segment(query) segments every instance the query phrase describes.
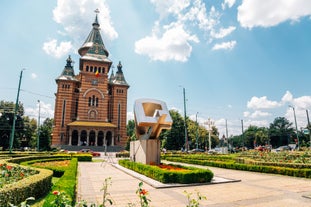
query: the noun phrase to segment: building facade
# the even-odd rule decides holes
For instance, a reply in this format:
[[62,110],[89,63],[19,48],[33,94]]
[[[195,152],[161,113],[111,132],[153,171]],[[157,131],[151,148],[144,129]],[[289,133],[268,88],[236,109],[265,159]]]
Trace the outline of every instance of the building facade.
[[79,48],[78,52],[80,56],[79,63],[79,74],[75,75],[73,66],[73,62],[70,56],[66,59],[66,64],[60,76],[56,79],[57,89],[55,103],[54,125],[52,137],[52,146],[72,145],[81,146],[125,146],[127,140],[126,131],[127,107],[127,93],[129,86],[125,79],[122,69],[122,63],[118,62],[116,74],[114,74],[112,67],[112,61],[108,58],[109,53],[104,44],[101,35],[97,15],[92,25],[92,29],[83,45]]

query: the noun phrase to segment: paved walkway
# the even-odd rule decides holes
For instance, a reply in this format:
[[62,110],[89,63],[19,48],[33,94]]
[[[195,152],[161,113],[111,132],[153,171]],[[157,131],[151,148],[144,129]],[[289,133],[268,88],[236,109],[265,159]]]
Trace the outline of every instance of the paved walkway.
[[[219,180],[218,184],[210,185],[206,185],[173,187],[159,187],[156,182],[145,180],[143,186],[149,193],[148,197],[151,201],[151,206],[156,207],[185,207],[187,204],[187,198],[185,192],[192,193],[194,199],[197,191],[202,195],[206,196],[207,200],[200,201],[200,206],[217,207],[240,207],[244,206],[253,207],[291,207],[295,206],[304,207],[311,207],[311,180],[309,179],[259,173],[232,170],[210,167],[209,168]],[[78,169],[78,190],[77,194],[78,200],[85,200],[89,202],[100,204],[102,201],[103,192],[101,191],[105,179],[111,176],[112,185],[108,187],[108,191],[114,201],[114,206],[119,206],[126,207],[130,203],[140,206],[138,202],[138,197],[135,193],[141,178],[133,177],[130,173],[119,169],[112,162],[116,162],[115,157],[113,160],[106,157],[101,157],[111,162],[79,162]],[[223,183],[221,178],[225,178]],[[240,180],[240,182],[230,182]]]

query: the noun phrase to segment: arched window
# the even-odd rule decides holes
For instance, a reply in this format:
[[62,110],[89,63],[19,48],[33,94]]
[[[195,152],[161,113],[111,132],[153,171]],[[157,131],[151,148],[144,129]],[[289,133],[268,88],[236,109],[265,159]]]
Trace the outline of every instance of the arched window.
[[90,66],[90,72],[93,72],[93,66]]
[[86,68],[86,72],[90,71],[89,70],[89,66],[87,64]]

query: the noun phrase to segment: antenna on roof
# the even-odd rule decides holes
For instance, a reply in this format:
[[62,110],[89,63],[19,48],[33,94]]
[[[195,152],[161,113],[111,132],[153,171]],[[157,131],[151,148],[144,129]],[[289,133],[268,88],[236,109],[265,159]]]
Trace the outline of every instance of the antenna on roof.
[[100,13],[99,9],[98,8],[93,12],[97,13]]

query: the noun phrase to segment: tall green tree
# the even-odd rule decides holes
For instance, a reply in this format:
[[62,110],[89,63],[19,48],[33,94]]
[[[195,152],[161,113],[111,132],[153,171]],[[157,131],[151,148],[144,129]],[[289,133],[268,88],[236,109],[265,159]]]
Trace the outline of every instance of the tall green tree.
[[182,148],[184,148],[185,140],[184,120],[180,114],[175,110],[170,110],[170,115],[173,121],[173,122],[172,126],[170,130],[166,130],[161,133],[159,138],[166,144],[163,147],[169,150],[179,150]]
[[36,148],[37,130],[37,121],[34,119],[32,118],[31,120],[28,116],[24,116],[23,118],[24,122],[24,135],[21,143],[21,147],[25,147]]
[[54,123],[53,119],[47,118],[39,128],[39,146],[40,150],[50,150],[52,131],[53,121]]
[[[3,101],[4,100],[0,101],[0,146],[4,149],[8,149],[9,147],[11,132],[13,124],[14,116],[15,105],[13,102]],[[24,124],[23,122],[24,108],[22,103],[19,103],[16,113],[15,126],[15,130],[13,144],[13,148],[19,148],[21,139],[23,137],[24,133]]]
[[133,120],[129,120],[127,124],[127,134],[128,138],[126,143],[125,150],[128,150],[129,152],[130,148],[130,142],[134,140],[136,140],[135,124],[135,121]]
[[292,127],[292,123],[284,117],[278,117],[274,119],[273,123],[270,124],[269,131],[270,142],[273,147],[277,147],[283,145],[287,145],[292,142],[294,141],[294,128]]

